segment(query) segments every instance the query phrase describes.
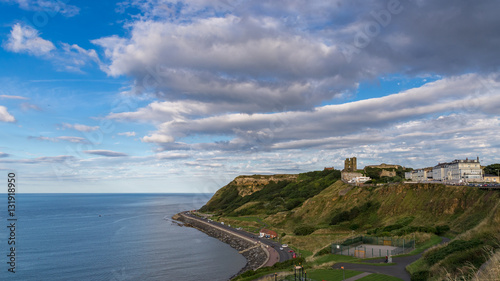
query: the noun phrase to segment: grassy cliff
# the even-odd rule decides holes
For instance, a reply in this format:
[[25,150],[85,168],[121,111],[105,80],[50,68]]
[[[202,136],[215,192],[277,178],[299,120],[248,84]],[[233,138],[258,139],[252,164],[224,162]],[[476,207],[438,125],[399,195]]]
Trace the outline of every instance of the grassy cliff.
[[311,254],[315,253],[335,240],[341,239],[354,233],[381,236],[402,236],[415,234],[419,237],[437,237],[432,235],[446,235],[455,239],[448,245],[443,245],[430,251],[410,269],[417,281],[420,275],[423,280],[431,279],[440,280],[445,276],[459,276],[472,273],[474,267],[480,266],[487,258],[487,254],[480,254],[500,248],[500,192],[480,190],[474,187],[448,186],[437,184],[403,184],[357,187],[348,185],[339,180],[340,171],[321,171],[294,175],[262,176],[242,176],[220,189],[200,211],[210,212],[235,225],[247,226],[255,231],[260,227],[269,227],[281,234],[283,241],[298,247]]

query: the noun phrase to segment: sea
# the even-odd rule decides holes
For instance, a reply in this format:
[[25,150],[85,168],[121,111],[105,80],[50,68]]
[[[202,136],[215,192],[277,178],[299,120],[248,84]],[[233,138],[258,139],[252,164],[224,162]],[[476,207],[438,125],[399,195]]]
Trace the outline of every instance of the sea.
[[233,248],[193,228],[180,226],[170,218],[178,212],[200,208],[210,198],[209,194],[16,194],[15,251],[15,274],[7,270],[12,267],[8,263],[12,245],[8,245],[8,239],[11,234],[9,227],[7,208],[7,197],[4,193],[5,198],[2,203],[0,237],[0,280],[185,280],[189,281],[202,280],[227,280],[245,266],[246,260]]

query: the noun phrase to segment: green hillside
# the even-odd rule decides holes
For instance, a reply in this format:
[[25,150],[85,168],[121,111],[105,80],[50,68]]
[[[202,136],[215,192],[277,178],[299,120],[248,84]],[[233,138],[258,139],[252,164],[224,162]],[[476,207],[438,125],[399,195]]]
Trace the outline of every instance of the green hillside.
[[[268,227],[280,233],[283,241],[312,254],[327,246],[332,242],[354,234],[381,236],[409,236],[414,234],[419,242],[441,235],[455,238],[450,244],[431,251],[408,270],[416,276],[423,276],[421,280],[440,280],[444,275],[459,276],[470,274],[477,267],[486,261],[486,254],[478,258],[478,253],[500,248],[500,213],[499,206],[500,192],[480,190],[474,187],[462,186],[447,186],[439,184],[403,184],[357,187],[346,184],[339,180],[340,171],[322,171],[301,174],[293,176],[289,175],[262,183],[266,176],[243,176],[223,187],[213,197],[200,211],[212,213],[231,224],[243,226],[252,231],[256,231],[261,227]],[[257,178],[261,180],[259,188],[249,183]],[[315,259],[311,256],[308,260],[313,263]]]

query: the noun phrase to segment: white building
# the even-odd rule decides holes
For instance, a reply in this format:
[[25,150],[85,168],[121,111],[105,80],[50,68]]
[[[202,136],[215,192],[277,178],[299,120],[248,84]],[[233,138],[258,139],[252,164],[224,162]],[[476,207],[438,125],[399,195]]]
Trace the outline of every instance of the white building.
[[479,182],[483,180],[482,170],[480,165],[479,158],[472,160],[467,159],[463,160],[455,160],[451,162],[447,163],[441,163],[434,167],[432,172],[434,181],[435,180],[453,182]]
[[372,179],[369,177],[361,176],[357,176],[359,177],[356,177],[348,181],[348,183],[364,183]]
[[479,162],[479,158],[476,160],[456,160],[450,163],[448,167],[448,171],[451,175],[451,181],[475,182],[479,182],[482,181],[482,170]]
[[417,169],[410,172],[406,172],[405,174],[405,178],[407,179],[411,179],[411,181],[416,182],[424,182],[433,180],[433,169],[431,168],[424,168],[420,169]]

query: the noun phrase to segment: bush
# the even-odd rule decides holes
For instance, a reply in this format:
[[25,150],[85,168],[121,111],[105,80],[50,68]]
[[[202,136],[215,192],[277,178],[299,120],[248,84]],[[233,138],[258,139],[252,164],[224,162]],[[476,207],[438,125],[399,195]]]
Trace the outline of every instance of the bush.
[[431,251],[424,255],[424,260],[428,263],[426,264],[432,265],[442,260],[452,253],[459,251],[464,251],[473,248],[482,244],[481,240],[475,239],[466,241],[464,240],[457,240],[450,242],[447,246]]
[[293,198],[295,199],[290,199],[290,200],[286,202],[285,207],[287,210],[291,210],[299,206],[305,200],[302,198]]
[[442,264],[445,267],[450,271],[456,270],[464,265],[471,265],[475,268],[479,268],[486,260],[485,252],[483,251],[482,247],[478,246],[478,247],[471,249],[456,252],[452,254],[445,259]]
[[330,223],[331,225],[335,225],[345,221],[348,221],[349,219],[349,212],[345,211],[343,211],[335,215],[332,219]]
[[322,249],[314,255],[316,256],[314,257],[321,256],[325,255],[330,254],[331,250],[331,246],[328,246]]
[[450,227],[447,225],[438,225],[440,226],[436,226],[436,229],[435,234],[437,235],[441,235],[445,233],[450,230]]
[[351,224],[349,228],[352,230],[356,230],[361,226],[358,224]]
[[424,281],[428,280],[429,275],[429,271],[418,271],[411,274],[411,281]]
[[312,226],[299,226],[294,230],[294,234],[299,236],[303,236],[308,235],[312,233],[316,230],[316,228]]

